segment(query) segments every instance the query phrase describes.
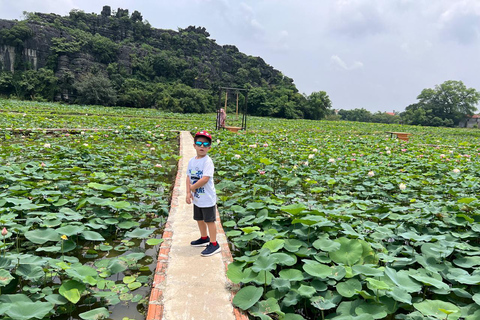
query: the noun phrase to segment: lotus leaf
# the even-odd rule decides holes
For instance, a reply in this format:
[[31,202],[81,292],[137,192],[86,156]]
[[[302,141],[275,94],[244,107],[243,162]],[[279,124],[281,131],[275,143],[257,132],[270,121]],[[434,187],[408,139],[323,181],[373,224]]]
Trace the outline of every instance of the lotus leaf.
[[338,283],[336,287],[337,291],[341,296],[345,297],[350,298],[356,295],[358,291],[362,290],[362,285],[359,280],[355,279],[350,279],[346,281]]
[[329,267],[329,266],[312,261],[311,263],[307,263],[303,265],[303,269],[310,275],[314,277],[322,278],[326,278],[332,275],[333,268]]
[[460,308],[453,304],[452,303],[439,300],[425,300],[421,302],[413,304],[415,309],[419,311],[425,316],[431,316],[437,319],[450,319],[457,320],[461,315]]
[[136,228],[131,232],[127,232],[125,233],[125,237],[134,238],[145,239],[149,237],[155,230],[153,229],[148,229]]
[[268,249],[273,253],[273,252],[277,252],[284,247],[285,241],[281,239],[276,239],[268,241],[263,245],[263,248],[267,248]]
[[85,290],[86,288],[84,284],[74,280],[69,280],[67,281],[62,283],[62,284],[59,289],[59,293],[64,297],[71,302],[75,304],[80,300],[81,295]]
[[44,302],[38,301],[34,302],[28,301],[23,301],[21,302],[17,302],[11,303],[9,308],[5,312],[10,318],[21,320],[42,319],[53,310],[54,305],[49,302]]
[[27,264],[21,264],[17,267],[16,272],[16,274],[27,280],[37,280],[42,279],[45,275],[45,273],[42,267],[37,265]]
[[0,269],[0,287],[8,285],[14,278],[10,273],[9,271],[2,269]]
[[359,240],[353,239],[343,238],[339,238],[334,241],[340,243],[340,249],[333,251],[329,252],[329,255],[332,260],[337,263],[351,266],[356,263],[361,259],[363,254],[363,249],[362,244]]
[[32,242],[36,244],[43,244],[49,241],[60,241],[60,235],[53,229],[48,228],[46,229],[37,229],[28,231],[25,233],[25,237]]
[[109,312],[106,308],[102,307],[101,308],[97,308],[86,312],[80,313],[79,315],[81,319],[90,320],[94,320],[105,319],[109,317]]
[[259,288],[252,286],[248,286],[241,289],[236,293],[234,298],[233,299],[232,303],[241,309],[246,310],[248,309],[256,303],[261,297],[263,293],[263,288]]
[[279,272],[280,278],[291,281],[303,281],[304,279],[303,273],[299,270],[295,269],[283,269]]

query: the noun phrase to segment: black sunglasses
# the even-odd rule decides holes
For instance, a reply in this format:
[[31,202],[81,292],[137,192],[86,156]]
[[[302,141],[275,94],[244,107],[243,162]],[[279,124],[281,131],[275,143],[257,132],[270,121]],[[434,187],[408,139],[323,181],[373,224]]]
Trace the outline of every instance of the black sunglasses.
[[195,144],[196,145],[200,147],[203,145],[205,147],[209,147],[211,144],[211,142],[206,142],[196,141]]

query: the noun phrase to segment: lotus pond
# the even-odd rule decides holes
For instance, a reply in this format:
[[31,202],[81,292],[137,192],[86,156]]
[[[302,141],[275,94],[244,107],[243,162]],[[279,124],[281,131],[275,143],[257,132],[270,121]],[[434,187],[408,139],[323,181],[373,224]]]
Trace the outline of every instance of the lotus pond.
[[[480,203],[478,196],[480,189],[480,146],[479,131],[473,130],[388,126],[373,124],[269,120],[268,125],[245,134],[232,135],[227,132],[218,133],[219,144],[212,152],[216,167],[223,224],[235,255],[235,262],[229,266],[228,275],[232,282],[243,285],[232,302],[256,319],[357,319],[361,320],[380,319],[480,319]],[[393,139],[384,131],[406,131],[414,134],[409,142]]]
[[[211,154],[215,162],[220,214],[234,257],[227,274],[231,281],[242,286],[233,302],[253,319],[356,319],[360,320],[379,319],[480,319],[480,249],[479,184],[480,130],[411,127],[393,125],[249,118],[247,133],[213,132],[215,141]],[[190,130],[193,134],[201,124],[210,131],[215,127],[215,115],[174,115],[151,110],[73,106],[0,100],[1,181],[0,226],[8,231],[0,240],[0,317],[7,319],[144,319],[156,256],[166,218],[178,156],[177,130]],[[392,139],[385,131],[403,131],[414,134],[409,142]],[[8,130],[4,128],[24,129],[41,128],[68,128],[72,131]],[[88,132],[82,128],[102,129]]]

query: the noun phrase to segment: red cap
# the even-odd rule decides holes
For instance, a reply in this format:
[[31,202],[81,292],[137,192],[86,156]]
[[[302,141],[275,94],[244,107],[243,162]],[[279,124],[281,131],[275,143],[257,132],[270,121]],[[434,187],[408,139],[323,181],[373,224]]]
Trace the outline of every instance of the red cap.
[[195,138],[200,137],[205,137],[211,141],[209,142],[212,142],[212,138],[211,133],[210,135],[207,131],[203,130],[201,131],[200,131],[195,134]]

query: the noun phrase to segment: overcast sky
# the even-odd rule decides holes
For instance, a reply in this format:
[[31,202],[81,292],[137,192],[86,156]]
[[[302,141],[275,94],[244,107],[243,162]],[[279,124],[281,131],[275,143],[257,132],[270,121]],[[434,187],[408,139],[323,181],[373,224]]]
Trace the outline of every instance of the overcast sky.
[[154,28],[175,30],[193,25],[205,27],[218,44],[231,44],[237,46],[241,52],[254,56],[260,56],[270,65],[293,79],[300,92],[308,95],[314,91],[327,91],[335,109],[364,108],[371,111],[403,111],[406,106],[417,101],[416,97],[425,88],[431,88],[448,80],[461,80],[467,86],[480,91],[480,0],[244,0],[135,0],[114,1],[72,0],[0,0],[0,19],[23,19],[23,11],[51,13],[66,15],[74,8],[89,12],[101,13],[103,5],[110,5],[113,11],[120,8],[139,11]]

